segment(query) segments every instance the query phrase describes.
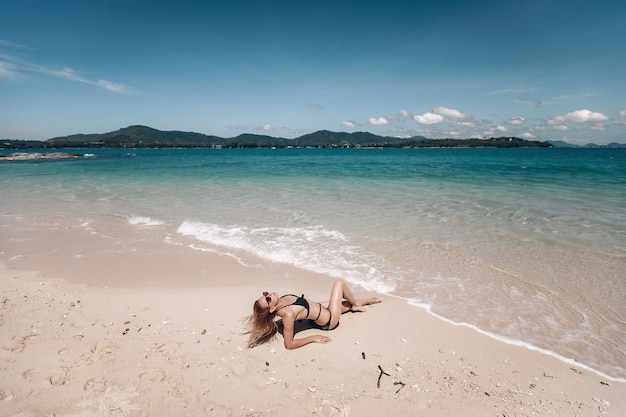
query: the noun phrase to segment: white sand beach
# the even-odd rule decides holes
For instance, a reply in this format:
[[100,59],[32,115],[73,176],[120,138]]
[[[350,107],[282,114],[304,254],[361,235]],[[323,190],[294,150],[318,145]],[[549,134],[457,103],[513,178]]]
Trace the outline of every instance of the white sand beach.
[[[0,416],[8,416],[320,416],[417,415],[440,416],[626,416],[626,383],[605,378],[587,369],[526,348],[503,343],[471,329],[447,323],[402,300],[387,297],[364,313],[349,313],[343,316],[339,328],[329,333],[332,343],[309,345],[293,351],[285,350],[280,336],[271,343],[248,350],[244,319],[263,290],[303,293],[310,299],[326,299],[333,281],[279,264],[242,265],[236,259],[142,239],[141,232],[125,238],[133,250],[117,253],[107,237],[91,235],[84,230],[47,231],[4,229],[0,257]],[[354,287],[357,296],[370,295]]]

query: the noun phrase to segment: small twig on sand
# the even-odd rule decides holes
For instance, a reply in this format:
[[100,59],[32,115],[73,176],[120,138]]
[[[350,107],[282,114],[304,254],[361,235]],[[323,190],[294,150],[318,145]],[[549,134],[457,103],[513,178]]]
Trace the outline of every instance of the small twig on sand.
[[378,365],[378,370],[379,368],[380,372],[377,383],[377,388],[380,388],[380,381],[383,374],[387,376],[391,376],[389,374],[384,371],[380,365]]
[[397,394],[406,384],[400,381],[396,382],[394,382],[394,385],[401,385],[395,393]]

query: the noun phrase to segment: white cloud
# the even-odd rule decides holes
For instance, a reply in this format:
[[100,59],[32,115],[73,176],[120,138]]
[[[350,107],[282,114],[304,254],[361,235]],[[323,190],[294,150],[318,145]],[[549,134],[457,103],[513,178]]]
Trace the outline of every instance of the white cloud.
[[375,117],[370,117],[368,120],[369,124],[376,126],[383,125],[389,125],[389,121],[384,117],[374,118]]
[[[91,79],[81,76],[73,69],[66,67],[60,70],[53,70],[44,66],[32,63],[12,55],[4,53],[0,50],[0,78],[8,79],[17,77],[23,73],[34,73],[47,75],[71,81],[83,83],[119,93],[131,93],[131,89],[122,84],[102,79]],[[0,48],[23,49],[27,49],[27,47],[4,40],[0,40]]]
[[[470,120],[472,117],[469,113],[464,113],[458,110],[449,108],[442,106],[434,108],[432,112],[427,112],[423,114],[413,116],[407,111],[403,109],[399,111],[399,114],[405,118],[413,120],[422,125],[435,125],[444,123],[446,118]],[[459,125],[466,127],[476,127],[475,123],[471,121],[467,121],[465,122],[460,122]]]
[[583,109],[568,113],[564,115],[560,116],[556,116],[553,120],[557,122],[574,122],[579,123],[598,122],[602,122],[608,120],[608,117],[601,113],[597,112],[593,112],[587,109]]
[[474,121],[461,121],[463,122],[459,122],[459,126],[460,125],[464,127],[472,128],[476,128],[477,127],[477,123]]
[[577,130],[581,130],[598,131],[605,131],[606,129],[605,125],[602,123],[593,123],[595,124],[588,125],[584,125],[576,127]]
[[[101,87],[114,92],[125,93],[131,92],[130,91],[127,86],[124,85],[119,83],[112,82],[105,80],[97,80],[94,85]],[[88,84],[92,84],[91,82]]]
[[12,63],[0,61],[0,79],[11,79],[17,77],[19,74],[16,70],[15,66]]
[[355,128],[355,123],[351,121],[342,121],[341,125],[342,124],[345,127],[351,128]]
[[484,131],[484,135],[487,136],[493,136],[491,135],[502,133],[507,132],[507,131],[506,127],[498,125],[499,126],[493,126],[488,129],[489,130]]
[[272,130],[272,126],[269,124],[265,124],[262,128],[262,130],[268,131]]
[[406,110],[405,109],[401,109],[399,112],[399,114],[403,117],[407,119],[413,119],[413,116]]
[[525,118],[521,117],[513,117],[515,118],[508,119],[507,122],[508,124],[515,125],[521,125],[525,123]]
[[15,49],[26,49],[26,46],[24,45],[5,40],[1,39],[0,40],[0,47]]
[[513,86],[513,87],[496,90],[489,92],[488,94],[492,95],[503,94],[525,94],[534,93],[538,91],[538,89],[534,87],[522,86]]
[[434,109],[433,112],[441,116],[460,119],[470,119],[471,117],[469,114],[461,112],[455,109],[451,109],[446,107],[441,106]]
[[444,117],[438,114],[428,112],[422,115],[418,115],[414,116],[414,120],[420,124],[428,125],[437,124],[443,123],[444,119]]
[[4,52],[2,49],[20,49],[25,48],[24,46],[0,39],[0,79],[13,79],[19,77],[23,71],[28,71],[30,65],[25,63],[19,58],[13,54]]
[[103,88],[107,90],[115,92],[124,93],[128,92],[127,87],[121,84],[108,81],[103,79],[97,80],[92,80],[85,78],[81,76],[72,69],[67,67],[59,71],[50,71],[44,70],[41,72],[46,72],[52,75],[69,80],[83,83]]
[[526,133],[520,134],[521,138],[526,139],[534,139],[535,137],[532,133],[528,132],[524,132]]
[[626,109],[624,110],[623,110],[618,113],[620,117],[626,117]]
[[589,96],[590,94],[586,93],[588,94],[574,95],[570,94],[566,95],[558,96],[552,98],[551,101],[565,101],[580,100],[585,98]]

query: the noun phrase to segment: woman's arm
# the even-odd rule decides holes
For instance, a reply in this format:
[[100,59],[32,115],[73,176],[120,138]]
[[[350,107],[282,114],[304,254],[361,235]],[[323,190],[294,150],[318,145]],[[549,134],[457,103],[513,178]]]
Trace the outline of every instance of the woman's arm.
[[331,341],[329,337],[321,335],[313,335],[297,339],[294,338],[294,334],[295,321],[293,313],[287,311],[286,314],[282,315],[283,333],[285,347],[290,350],[304,346],[310,343],[327,343]]

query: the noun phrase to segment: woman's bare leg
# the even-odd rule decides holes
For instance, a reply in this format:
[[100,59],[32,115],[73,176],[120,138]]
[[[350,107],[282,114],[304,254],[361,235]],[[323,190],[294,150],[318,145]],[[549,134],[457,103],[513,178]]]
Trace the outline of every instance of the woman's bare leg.
[[363,312],[367,310],[362,306],[373,304],[381,301],[381,298],[376,297],[365,299],[357,299],[352,292],[345,281],[340,279],[334,283],[327,307],[332,314],[332,318],[330,328],[335,328],[342,314],[349,311],[354,311]]

